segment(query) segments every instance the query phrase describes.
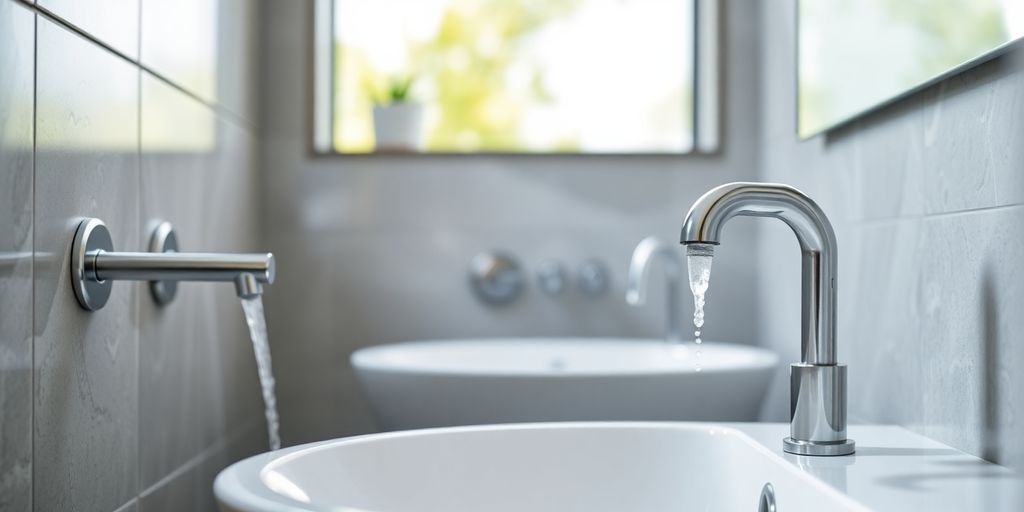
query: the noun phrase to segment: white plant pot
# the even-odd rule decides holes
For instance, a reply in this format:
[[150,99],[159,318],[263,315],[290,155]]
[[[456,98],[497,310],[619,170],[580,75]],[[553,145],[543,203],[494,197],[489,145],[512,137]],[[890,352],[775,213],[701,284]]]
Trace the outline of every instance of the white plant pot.
[[402,103],[375,107],[373,111],[374,127],[377,151],[420,151],[423,147],[422,121],[423,117],[423,107],[417,104]]

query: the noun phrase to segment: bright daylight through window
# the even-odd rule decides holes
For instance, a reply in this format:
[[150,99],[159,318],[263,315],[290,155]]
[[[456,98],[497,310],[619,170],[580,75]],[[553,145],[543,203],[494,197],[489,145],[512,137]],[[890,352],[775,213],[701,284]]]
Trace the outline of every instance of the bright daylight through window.
[[320,152],[355,153],[393,152],[488,153],[681,153],[710,150],[717,144],[717,96],[715,2],[696,0],[320,0],[317,11],[316,146]]

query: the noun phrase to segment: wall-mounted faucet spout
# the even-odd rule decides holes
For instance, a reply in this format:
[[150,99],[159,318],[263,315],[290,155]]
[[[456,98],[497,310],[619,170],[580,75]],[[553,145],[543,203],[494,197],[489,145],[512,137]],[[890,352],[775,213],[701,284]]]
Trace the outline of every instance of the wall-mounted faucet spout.
[[86,259],[86,272],[101,281],[114,280],[131,280],[154,281],[162,280],[232,282],[244,275],[256,276],[256,282],[269,283],[273,281],[274,273],[274,260],[271,254],[180,253],[176,252],[160,253],[97,251],[91,258]]
[[738,182],[721,185],[707,192],[692,205],[683,223],[681,238],[683,244],[719,244],[724,223],[736,216],[774,217],[786,223],[795,233],[802,251],[802,287],[801,362],[791,366],[791,437],[784,441],[784,451],[805,455],[844,455],[854,452],[854,442],[846,438],[846,367],[836,363],[836,294],[837,248],[834,231],[825,214],[815,202],[795,188],[781,184]]
[[627,281],[626,300],[629,305],[638,306],[645,304],[649,272],[652,260],[660,256],[664,264],[666,287],[666,340],[673,342],[682,341],[683,337],[679,291],[684,271],[682,260],[675,248],[654,236],[643,239],[634,249],[629,268]]
[[110,293],[111,281],[122,280],[151,281],[154,298],[158,303],[165,304],[174,298],[177,281],[214,281],[234,283],[239,297],[248,298],[261,294],[263,285],[272,283],[275,276],[275,264],[273,254],[177,253],[177,240],[168,223],[161,223],[156,229],[150,246],[151,252],[114,252],[109,232],[103,222],[98,219],[84,219],[78,227],[72,249],[72,278],[76,295],[82,307],[88,310],[96,310],[104,306]]

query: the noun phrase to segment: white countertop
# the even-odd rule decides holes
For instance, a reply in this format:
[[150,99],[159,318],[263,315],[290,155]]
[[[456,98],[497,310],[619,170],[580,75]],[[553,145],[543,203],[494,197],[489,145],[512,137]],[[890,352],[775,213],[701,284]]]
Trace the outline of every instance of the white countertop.
[[782,439],[788,435],[790,425],[779,423],[724,423],[746,433],[797,467],[813,475],[872,509],[882,511],[1024,511],[1024,480],[1021,475],[1001,466],[993,464],[897,426],[855,425],[849,427],[848,436],[857,442],[855,455],[838,457],[818,457],[796,456],[782,451]]

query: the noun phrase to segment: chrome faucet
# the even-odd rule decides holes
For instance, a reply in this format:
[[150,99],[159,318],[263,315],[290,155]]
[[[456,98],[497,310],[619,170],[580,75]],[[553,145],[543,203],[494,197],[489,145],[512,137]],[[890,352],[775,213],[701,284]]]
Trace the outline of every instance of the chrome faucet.
[[795,233],[802,252],[802,312],[801,361],[791,365],[790,380],[791,385],[790,402],[791,435],[784,440],[784,451],[795,454],[824,456],[852,454],[855,449],[854,441],[846,437],[847,399],[846,387],[847,367],[836,362],[836,297],[837,247],[834,231],[825,214],[815,202],[795,188],[781,184],[739,182],[721,185],[707,192],[694,203],[687,214],[682,229],[681,244],[719,244],[722,226],[734,216],[774,217],[785,222]]
[[160,223],[154,231],[150,244],[150,252],[114,252],[109,232],[102,220],[90,218],[82,221],[77,228],[72,246],[71,263],[72,282],[76,297],[83,308],[92,311],[102,308],[107,303],[114,280],[133,280],[150,281],[152,294],[158,304],[166,304],[175,297],[177,281],[221,281],[234,283],[239,298],[252,298],[262,294],[264,284],[271,284],[275,276],[275,262],[272,254],[179,253],[176,236],[169,223]]
[[679,293],[684,272],[684,266],[681,257],[675,247],[654,236],[643,239],[634,250],[629,267],[627,283],[626,300],[628,304],[635,306],[643,305],[646,301],[646,292],[651,261],[657,256],[661,256],[665,266],[666,296],[666,340],[672,342],[682,342],[682,322],[680,314]]

